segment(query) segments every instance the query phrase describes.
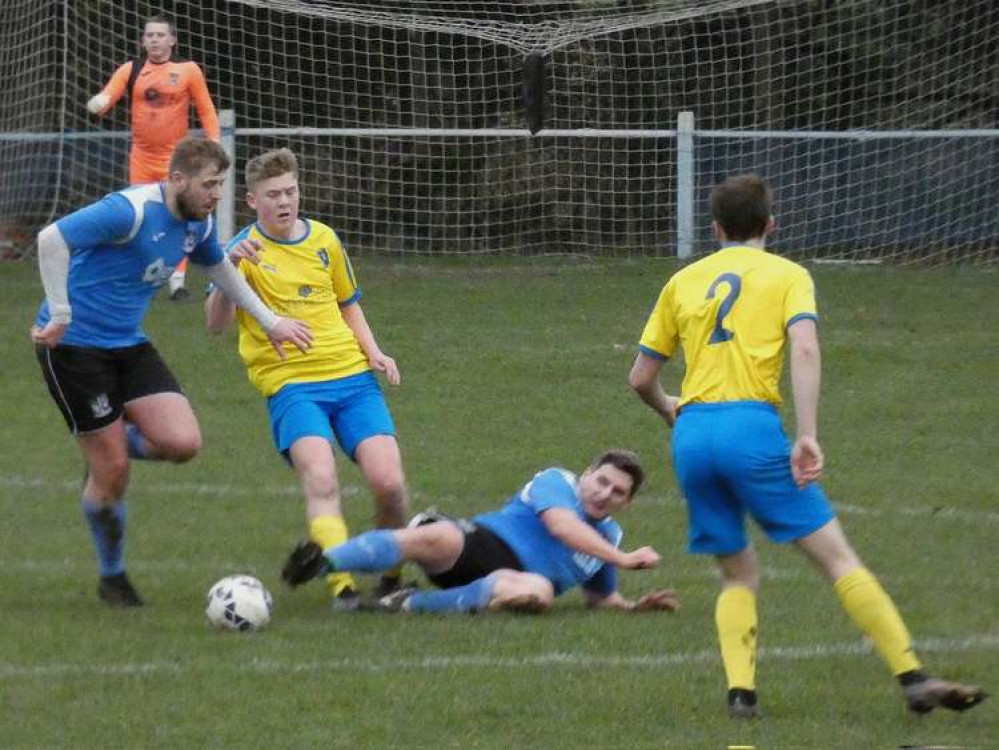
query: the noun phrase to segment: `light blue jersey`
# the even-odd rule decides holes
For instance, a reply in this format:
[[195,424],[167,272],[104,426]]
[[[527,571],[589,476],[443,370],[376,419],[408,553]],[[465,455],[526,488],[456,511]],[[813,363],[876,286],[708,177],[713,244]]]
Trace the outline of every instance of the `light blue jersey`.
[[[158,183],[138,186],[114,193],[57,221],[56,225],[71,252],[68,280],[68,296],[72,311],[72,320],[61,342],[68,345],[113,348],[132,346],[147,341],[141,324],[151,301],[185,255],[199,265],[214,266],[223,259],[214,222],[211,217],[203,221],[185,221],[172,216],[166,204],[164,186]],[[48,302],[42,302],[35,323],[41,328],[50,321]]]
[[540,472],[500,510],[476,516],[473,521],[502,539],[516,555],[526,570],[544,576],[552,582],[557,596],[576,585],[606,596],[617,590],[617,574],[616,567],[590,555],[572,550],[550,533],[540,517],[545,510],[558,507],[570,509],[615,547],[619,547],[623,533],[619,525],[610,517],[600,520],[592,519],[586,515],[576,493],[577,477],[570,472],[555,467]]

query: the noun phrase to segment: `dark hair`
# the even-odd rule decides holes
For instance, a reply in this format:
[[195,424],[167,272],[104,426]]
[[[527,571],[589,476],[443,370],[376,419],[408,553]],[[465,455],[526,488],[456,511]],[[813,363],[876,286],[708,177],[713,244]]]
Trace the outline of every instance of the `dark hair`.
[[609,464],[631,476],[632,484],[630,495],[633,496],[637,494],[645,479],[645,472],[637,454],[631,451],[623,449],[610,449],[599,455],[590,463],[589,470],[596,470],[604,465]]
[[178,171],[188,176],[194,176],[200,173],[207,167],[214,165],[220,173],[225,172],[230,166],[231,162],[223,147],[216,142],[200,136],[187,136],[178,143],[171,156],[169,167],[169,173]]
[[721,228],[729,240],[743,241],[764,236],[772,213],[770,192],[763,178],[756,174],[744,174],[730,177],[712,190],[709,201],[711,217]]
[[145,26],[151,23],[162,24],[167,25],[172,36],[177,37],[177,32],[176,27],[172,19],[166,15],[161,13],[159,13],[146,18],[143,23],[143,31],[145,30]]

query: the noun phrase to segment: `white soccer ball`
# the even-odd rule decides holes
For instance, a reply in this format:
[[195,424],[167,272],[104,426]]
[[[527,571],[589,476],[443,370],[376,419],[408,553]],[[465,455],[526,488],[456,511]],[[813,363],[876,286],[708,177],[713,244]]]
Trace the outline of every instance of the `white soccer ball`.
[[255,577],[248,575],[236,575],[225,577],[214,584],[209,591],[207,597],[206,615],[213,626],[222,629],[240,631],[252,631],[262,629],[269,623],[273,606],[272,596],[263,584]]

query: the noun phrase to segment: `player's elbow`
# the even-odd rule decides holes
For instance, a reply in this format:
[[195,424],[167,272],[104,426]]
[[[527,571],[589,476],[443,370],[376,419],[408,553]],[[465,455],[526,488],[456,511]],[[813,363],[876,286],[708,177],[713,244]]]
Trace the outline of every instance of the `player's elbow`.
[[792,341],[791,352],[792,361],[805,362],[812,362],[818,360],[820,353],[820,349],[817,340],[811,339]]
[[636,368],[631,371],[628,378],[628,383],[631,389],[641,396],[648,393],[653,381],[646,373],[640,371]]

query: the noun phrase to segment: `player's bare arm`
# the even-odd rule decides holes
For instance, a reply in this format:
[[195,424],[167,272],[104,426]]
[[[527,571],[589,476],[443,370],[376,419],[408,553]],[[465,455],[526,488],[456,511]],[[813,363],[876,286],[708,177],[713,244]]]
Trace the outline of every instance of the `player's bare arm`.
[[667,395],[663,389],[659,380],[659,373],[662,365],[661,361],[644,353],[640,352],[636,357],[629,378],[629,384],[642,400],[646,404],[662,417],[668,426],[672,427],[675,423],[677,405],[680,400],[676,397]]
[[554,507],[543,511],[539,516],[551,534],[572,549],[595,557],[624,569],[644,569],[657,567],[661,558],[652,547],[642,547],[631,552],[621,551],[601,536],[597,531],[581,520],[575,512],[567,508]]
[[376,341],[360,305],[356,302],[341,308],[341,314],[344,321],[355,335],[373,370],[385,374],[386,378],[391,385],[400,385],[401,377],[395,360],[381,351]]
[[790,367],[797,426],[797,436],[791,454],[792,473],[797,486],[802,487],[821,478],[824,465],[824,457],[817,439],[817,417],[821,376],[821,358],[816,325],[812,319],[801,319],[787,328],[790,345]]

